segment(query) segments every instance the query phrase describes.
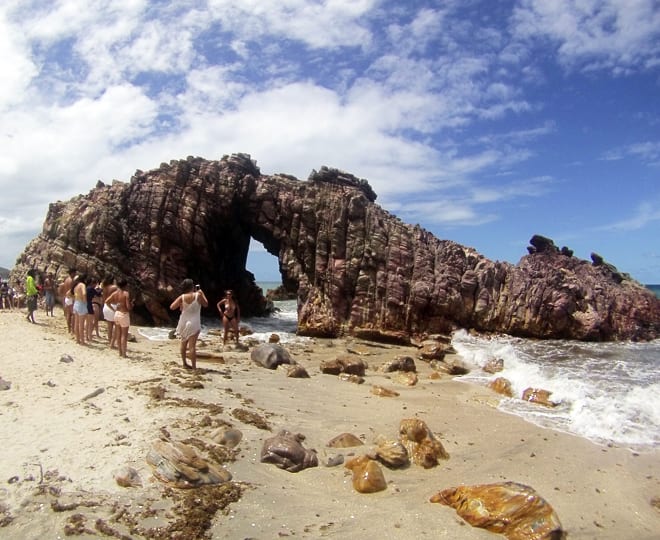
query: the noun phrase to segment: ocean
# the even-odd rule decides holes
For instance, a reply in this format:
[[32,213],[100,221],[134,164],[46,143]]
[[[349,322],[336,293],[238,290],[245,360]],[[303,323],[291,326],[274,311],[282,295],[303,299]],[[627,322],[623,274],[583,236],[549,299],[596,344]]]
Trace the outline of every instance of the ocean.
[[[561,340],[533,340],[502,335],[495,337],[476,337],[460,330],[453,335],[452,344],[472,370],[457,380],[483,385],[500,376],[510,380],[516,398],[502,398],[499,409],[546,428],[570,433],[602,445],[614,445],[640,452],[660,445],[660,339],[647,343],[589,343]],[[274,302],[278,311],[269,317],[244,319],[242,323],[253,329],[252,337],[264,341],[273,333],[278,333],[283,344],[304,341],[308,338],[296,336],[297,310],[296,300]],[[551,409],[518,399],[527,387],[542,388],[551,392],[551,400],[559,404]],[[167,340],[170,328],[141,329],[141,334],[150,339]],[[479,369],[493,358],[503,359],[504,371],[492,375]],[[202,339],[208,330],[221,327],[219,319],[203,320]],[[276,282],[260,282],[259,286],[265,292],[278,286]],[[651,289],[660,297],[660,285],[649,285]]]

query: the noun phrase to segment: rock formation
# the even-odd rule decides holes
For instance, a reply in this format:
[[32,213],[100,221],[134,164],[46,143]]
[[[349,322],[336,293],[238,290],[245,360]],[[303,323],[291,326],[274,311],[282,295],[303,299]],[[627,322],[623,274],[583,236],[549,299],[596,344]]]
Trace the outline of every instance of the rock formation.
[[145,172],[138,170],[128,183],[99,184],[86,195],[50,205],[42,233],[28,245],[13,269],[13,279],[22,279],[29,268],[55,272],[61,279],[69,266],[100,276],[107,273],[126,277],[137,299],[136,315],[139,322],[165,324],[174,317],[166,307],[179,292],[178,285],[187,276],[203,284],[212,307],[227,287],[236,291],[244,316],[266,313],[267,303],[245,266],[251,237],[257,240],[277,259],[285,289],[297,291],[299,334],[333,337],[346,333],[364,337],[404,342],[414,335],[449,332],[458,327],[543,338],[568,338],[586,340],[651,339],[660,336],[660,302],[651,292],[594,254],[591,263],[574,257],[568,248],[557,249],[550,239],[534,235],[529,252],[517,265],[487,259],[471,248],[437,238],[418,225],[408,225],[375,204],[376,195],[366,181],[335,169],[321,168],[304,181],[283,174],[264,176],[247,154],[237,154],[214,161],[191,157]]

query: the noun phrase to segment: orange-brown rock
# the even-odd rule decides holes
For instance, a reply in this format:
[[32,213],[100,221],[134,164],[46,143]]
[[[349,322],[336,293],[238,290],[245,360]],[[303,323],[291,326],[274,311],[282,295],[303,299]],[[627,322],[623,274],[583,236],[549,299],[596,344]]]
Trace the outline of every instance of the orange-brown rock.
[[434,435],[424,421],[416,418],[405,419],[400,422],[399,437],[401,442],[407,450],[412,462],[425,468],[430,468],[437,465],[439,459],[449,459],[449,455],[444,448],[442,444]]
[[503,377],[498,377],[488,383],[488,387],[494,391],[500,394],[504,395],[508,397],[513,397],[513,392],[511,382],[507,379]]
[[398,397],[400,394],[396,391],[387,388],[379,385],[373,385],[370,391],[374,395],[382,397]]
[[553,402],[550,398],[552,392],[544,389],[534,388],[528,388],[523,391],[522,400],[546,406],[547,407],[556,407],[559,403]]
[[519,483],[506,482],[504,483],[454,487],[445,489],[432,496],[430,502],[437,502],[454,508],[459,515],[472,526],[486,529],[492,532],[505,535],[508,540],[560,540],[566,537],[559,519],[554,510],[533,488]]
[[366,362],[357,356],[350,354],[345,354],[333,359],[327,360],[323,360],[320,365],[321,372],[327,374],[339,375],[341,373],[345,373],[351,375],[364,376],[367,368]]
[[345,463],[345,467],[352,471],[352,482],[354,489],[360,493],[372,493],[385,490],[387,485],[382,469],[378,463],[365,455],[353,458]]
[[390,440],[381,435],[376,438],[376,446],[373,452],[373,458],[376,459],[390,468],[400,468],[409,465],[410,459],[405,446],[400,441]]
[[502,371],[504,367],[504,363],[503,359],[499,358],[492,358],[487,361],[483,368],[483,371],[493,374]]

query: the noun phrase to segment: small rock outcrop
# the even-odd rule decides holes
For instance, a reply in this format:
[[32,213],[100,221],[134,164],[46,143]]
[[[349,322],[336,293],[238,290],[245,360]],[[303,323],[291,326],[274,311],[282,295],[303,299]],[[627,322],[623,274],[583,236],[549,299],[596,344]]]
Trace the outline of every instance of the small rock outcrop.
[[257,240],[278,260],[284,291],[297,291],[299,334],[331,338],[344,335],[408,344],[412,336],[449,333],[459,327],[528,337],[591,340],[651,340],[660,336],[660,302],[653,293],[594,254],[591,262],[575,258],[569,248],[557,248],[551,240],[536,234],[530,241],[529,253],[516,265],[487,259],[471,248],[437,238],[418,225],[407,225],[375,203],[376,196],[367,181],[325,166],[304,181],[283,174],[264,176],[248,154],[236,154],[214,161],[193,157],[168,163],[148,172],[137,171],[129,182],[100,183],[86,195],[50,205],[41,234],[28,244],[13,268],[12,279],[22,280],[29,268],[55,273],[61,281],[69,267],[101,277],[106,274],[127,278],[136,300],[136,323],[169,323],[174,316],[167,308],[179,292],[178,285],[186,276],[203,285],[212,307],[228,287],[236,292],[243,316],[265,314],[271,306],[245,266],[251,238]]

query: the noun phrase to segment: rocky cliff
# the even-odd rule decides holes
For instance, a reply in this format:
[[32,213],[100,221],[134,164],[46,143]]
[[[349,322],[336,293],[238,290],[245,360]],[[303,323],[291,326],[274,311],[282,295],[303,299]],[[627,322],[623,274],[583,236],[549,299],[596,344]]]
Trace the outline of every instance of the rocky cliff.
[[147,172],[137,171],[128,183],[99,184],[86,195],[50,205],[42,233],[27,246],[12,272],[20,280],[30,266],[62,276],[70,266],[100,276],[107,273],[127,277],[138,299],[137,314],[144,322],[162,324],[171,320],[168,304],[178,293],[178,284],[187,276],[202,284],[213,306],[226,287],[236,289],[244,314],[263,314],[267,305],[245,266],[250,238],[257,239],[277,258],[284,285],[298,294],[300,335],[335,336],[345,333],[380,339],[403,340],[418,334],[444,332],[460,327],[544,338],[566,338],[586,340],[651,339],[660,336],[660,301],[649,291],[593,254],[591,262],[575,258],[567,248],[558,249],[550,239],[534,235],[528,253],[517,265],[489,260],[470,248],[435,237],[426,230],[405,223],[375,204],[376,195],[366,181],[328,167],[312,173],[306,182],[287,175],[264,176],[247,154],[237,154],[214,161],[190,157]]

